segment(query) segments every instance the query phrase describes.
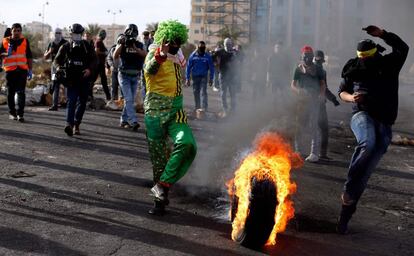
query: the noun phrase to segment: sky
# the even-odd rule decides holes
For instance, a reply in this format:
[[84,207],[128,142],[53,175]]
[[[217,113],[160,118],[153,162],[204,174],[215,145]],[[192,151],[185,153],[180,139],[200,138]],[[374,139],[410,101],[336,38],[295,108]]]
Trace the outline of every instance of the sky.
[[[54,27],[68,27],[74,23],[79,23],[85,26],[90,23],[107,24],[112,24],[115,15],[115,24],[125,24],[133,23],[137,25],[141,33],[144,30],[147,23],[157,22],[168,19],[176,19],[188,26],[190,21],[191,0],[106,0],[16,0],[0,0],[1,4],[0,13],[0,23],[4,23],[8,25],[18,22],[23,24],[34,21],[42,21],[41,13],[44,5],[44,22]],[[108,10],[118,13],[116,15],[108,13]],[[44,4],[48,1],[48,5]]]

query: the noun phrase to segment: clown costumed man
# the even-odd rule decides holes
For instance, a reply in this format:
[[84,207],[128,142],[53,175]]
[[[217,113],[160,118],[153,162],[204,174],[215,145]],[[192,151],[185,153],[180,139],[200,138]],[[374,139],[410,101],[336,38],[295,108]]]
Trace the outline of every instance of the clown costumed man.
[[[151,191],[155,197],[155,205],[148,213],[162,216],[165,212],[165,206],[168,205],[168,192],[170,187],[185,175],[196,155],[196,143],[193,136],[192,131],[187,123],[187,118],[183,108],[182,84],[181,69],[185,62],[184,58],[180,50],[180,46],[186,42],[188,38],[188,31],[185,25],[173,20],[160,23],[156,32],[154,44],[150,46],[149,51],[144,64],[144,73],[147,89],[144,103],[146,131],[150,155],[153,167],[153,176],[155,184]],[[167,145],[168,136],[172,139],[174,146],[171,152]]]

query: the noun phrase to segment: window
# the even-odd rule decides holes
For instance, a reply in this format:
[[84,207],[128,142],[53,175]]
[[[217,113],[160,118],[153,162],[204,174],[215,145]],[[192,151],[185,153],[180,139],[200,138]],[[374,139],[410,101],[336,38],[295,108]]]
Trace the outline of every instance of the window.
[[200,33],[202,33],[203,35],[204,31],[204,27],[201,27],[200,29]]
[[201,17],[195,17],[195,23],[200,24],[201,22]]
[[195,12],[201,12],[202,10],[200,6],[195,6]]
[[201,32],[197,29],[195,29],[194,32],[195,34],[199,34]]

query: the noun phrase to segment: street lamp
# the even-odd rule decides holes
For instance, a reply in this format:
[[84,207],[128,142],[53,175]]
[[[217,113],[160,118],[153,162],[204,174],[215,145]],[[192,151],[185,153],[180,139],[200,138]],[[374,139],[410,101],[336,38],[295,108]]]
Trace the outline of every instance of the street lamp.
[[107,12],[108,13],[113,15],[113,24],[115,24],[115,18],[116,14],[118,14],[122,13],[122,10],[114,11],[110,9],[108,9]]
[[44,50],[44,24],[45,10],[45,6],[50,4],[49,3],[47,0],[44,4],[43,2],[42,9],[42,13],[38,13],[40,14],[38,15],[42,17],[42,25],[41,23],[42,29],[42,50]]

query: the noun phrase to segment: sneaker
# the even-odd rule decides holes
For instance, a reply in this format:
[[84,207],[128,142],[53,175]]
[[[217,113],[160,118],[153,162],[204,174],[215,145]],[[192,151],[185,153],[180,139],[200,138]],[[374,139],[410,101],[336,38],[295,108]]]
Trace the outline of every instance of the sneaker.
[[127,128],[125,129],[131,128],[131,127],[128,122],[121,122],[120,125],[121,128]]
[[138,123],[133,123],[132,125],[132,129],[133,131],[137,131],[140,126]]
[[219,88],[218,88],[214,86],[213,86],[212,90],[215,92],[218,92],[219,90]]
[[334,160],[326,155],[319,155],[319,160],[328,162]]
[[158,183],[151,188],[151,191],[157,200],[161,201],[165,201],[166,199],[166,194],[164,188],[161,184]]
[[319,161],[319,157],[315,154],[311,153],[313,154],[311,154],[307,157],[306,157],[305,161],[309,162],[314,163]]
[[69,136],[73,136],[73,127],[69,125],[67,125],[66,127],[65,125],[64,132]]
[[18,121],[23,123],[24,121],[25,123],[25,120],[23,116],[18,115],[17,118]]
[[348,206],[355,204],[355,200],[352,199],[348,193],[344,192],[341,196],[342,204]]
[[56,106],[52,106],[47,110],[50,111],[58,111],[58,107]]
[[12,120],[18,120],[17,115],[15,115],[9,114],[9,119]]
[[75,124],[73,131],[75,135],[81,135],[80,130],[80,125],[79,124]]

